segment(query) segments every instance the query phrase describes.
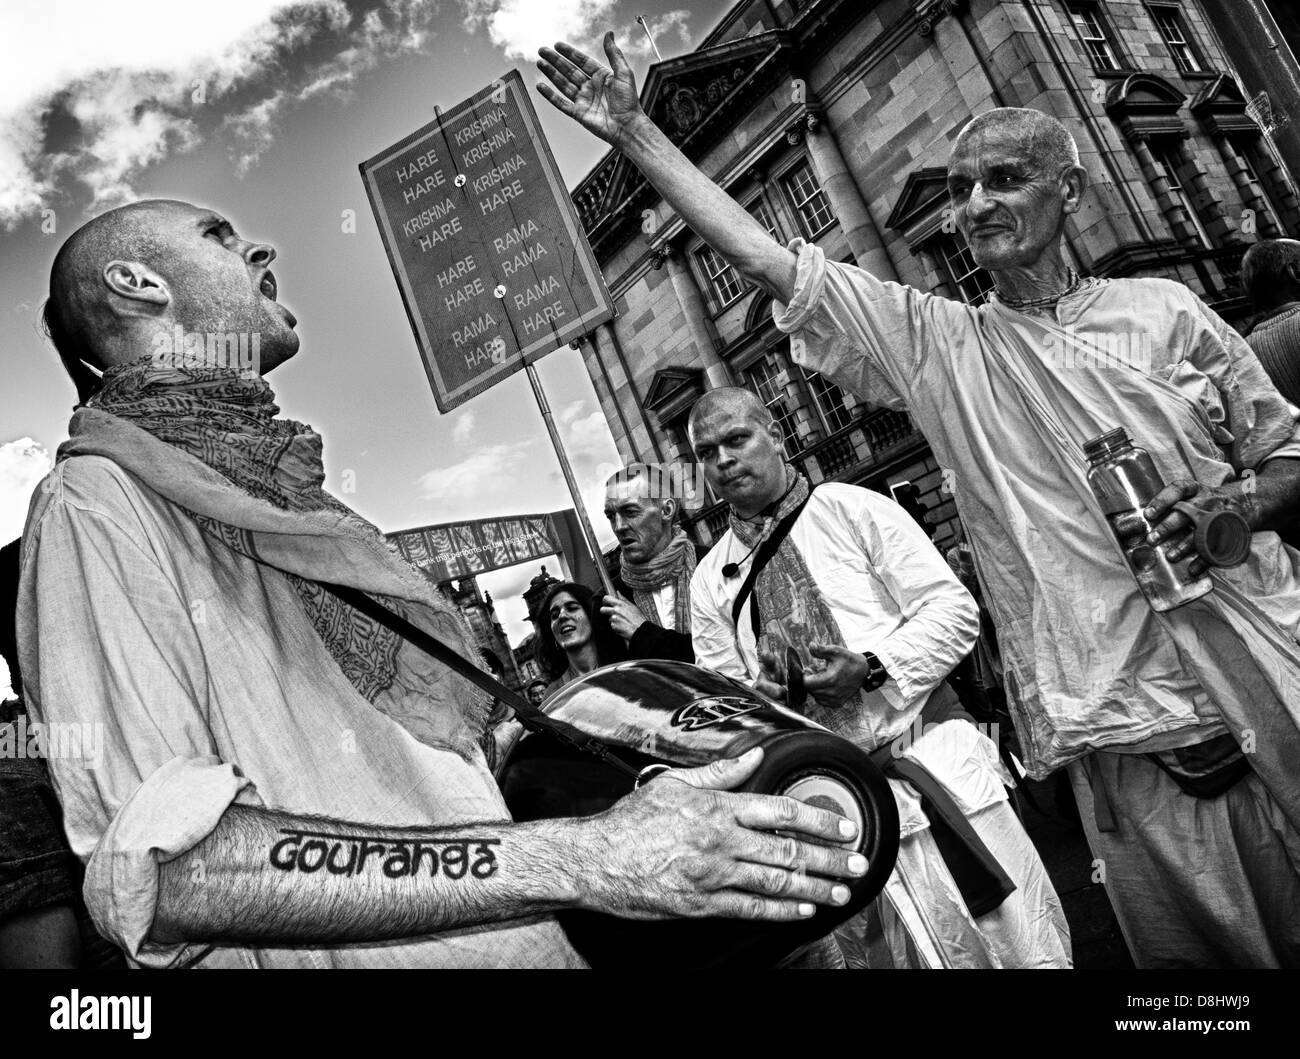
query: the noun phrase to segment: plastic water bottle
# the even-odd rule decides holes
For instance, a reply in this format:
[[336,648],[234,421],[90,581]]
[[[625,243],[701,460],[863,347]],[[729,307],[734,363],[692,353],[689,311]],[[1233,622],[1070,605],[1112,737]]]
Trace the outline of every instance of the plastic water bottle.
[[[1206,595],[1214,587],[1208,575],[1193,579],[1188,572],[1188,567],[1195,557],[1194,553],[1172,564],[1161,549],[1168,544],[1152,545],[1145,538],[1153,527],[1142,513],[1145,506],[1166,486],[1147,451],[1134,445],[1125,428],[1116,428],[1090,440],[1083,447],[1089,463],[1087,478],[1120,544],[1131,571],[1152,608],[1157,611],[1168,611]],[[1117,529],[1121,520],[1133,526],[1135,535],[1123,538]],[[1140,536],[1135,533],[1139,522],[1142,528]]]

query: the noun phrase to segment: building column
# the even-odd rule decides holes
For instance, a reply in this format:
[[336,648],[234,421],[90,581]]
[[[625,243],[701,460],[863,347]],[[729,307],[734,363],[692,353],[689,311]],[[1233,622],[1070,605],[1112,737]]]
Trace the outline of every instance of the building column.
[[1257,218],[1256,231],[1260,238],[1277,238],[1285,235],[1280,226],[1283,218],[1274,218],[1262,191],[1250,177],[1246,168],[1242,163],[1235,148],[1226,134],[1220,132],[1213,135],[1214,142],[1224,160],[1225,166],[1246,207],[1253,210]]
[[663,250],[670,279],[685,316],[688,329],[702,362],[708,389],[733,386],[730,370],[718,355],[715,341],[708,324],[708,312],[702,295],[685,258],[684,251],[676,247],[665,246]]
[[[649,420],[642,405],[642,397],[624,357],[613,320],[601,324],[588,334],[596,358],[610,374],[611,397],[621,413],[625,411],[618,400],[617,390],[620,373],[625,381],[627,393],[635,404],[635,415],[640,423],[632,422],[628,437],[629,447],[634,458],[652,462],[663,460],[663,454],[654,427]],[[637,435],[638,425],[644,433],[651,451],[647,452]]]
[[582,336],[570,344],[578,351],[586,366],[603,412],[613,434],[612,425],[616,419],[622,433],[621,439],[615,436],[616,447],[624,464],[636,460],[636,440],[624,409],[617,399],[609,368],[602,358],[593,333]]
[[845,162],[840,148],[829,125],[816,114],[808,114],[802,121],[808,131],[804,137],[811,166],[820,186],[825,192],[859,266],[881,279],[897,281],[898,276],[864,200]]
[[1216,193],[1208,173],[1192,148],[1188,139],[1183,139],[1178,142],[1177,151],[1184,164],[1184,169],[1192,175],[1187,184],[1189,195],[1198,206],[1202,220],[1214,243],[1220,245],[1235,240],[1238,236],[1237,230],[1228,219],[1221,196]]

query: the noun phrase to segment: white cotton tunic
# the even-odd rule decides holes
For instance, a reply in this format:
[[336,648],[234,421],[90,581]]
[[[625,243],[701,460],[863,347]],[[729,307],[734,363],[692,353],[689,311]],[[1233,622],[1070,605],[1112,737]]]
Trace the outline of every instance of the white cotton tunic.
[[[874,404],[908,410],[932,447],[965,522],[980,579],[997,625],[1011,702],[1030,773],[1039,777],[1099,749],[1146,752],[1197,743],[1228,730],[1224,717],[1241,717],[1236,735],[1254,730],[1263,749],[1256,762],[1294,736],[1295,720],[1281,710],[1249,708],[1275,699],[1296,713],[1295,635],[1300,629],[1300,556],[1271,532],[1254,533],[1249,559],[1239,568],[1211,571],[1215,593],[1164,615],[1153,611],[1142,595],[1086,481],[1082,442],[1118,426],[1150,453],[1166,482],[1185,476],[1216,487],[1275,458],[1300,458],[1299,413],[1276,392],[1246,342],[1184,286],[1162,279],[1094,280],[1059,301],[1052,319],[1026,315],[995,301],[976,308],[879,279],[858,268],[829,261],[819,247],[797,241],[797,283],[789,306],[773,306],[777,326],[792,335],[793,358]],[[1282,755],[1270,766],[1283,776],[1288,768]]]
[[[415,826],[508,820],[509,814],[477,748],[466,756],[417,740],[393,717],[416,716],[429,702],[386,703],[390,716],[360,696],[328,652],[286,577],[206,535],[191,518],[107,458],[79,455],[58,464],[36,492],[25,532],[19,605],[20,653],[29,710],[41,722],[93,724],[103,733],[103,757],[95,768],[69,758],[49,760],[71,848],[86,863],[85,902],[100,931],[139,965],[225,967],[584,967],[553,918],[544,917],[452,931],[402,942],[311,947],[160,945],[147,941],[158,897],[158,863],[181,856],[209,834],[232,803],[364,823]],[[424,658],[403,649],[397,664],[421,666]]]
[[[928,831],[929,823],[915,789],[905,781],[889,781],[899,812],[902,841],[898,861],[882,896],[893,964],[917,963],[929,967],[1063,967],[1071,964],[1069,932],[1061,906],[1040,858],[1006,801],[1005,775],[995,743],[967,720],[922,726],[919,715],[933,692],[973,645],[979,628],[976,604],[921,528],[897,503],[878,493],[838,482],[817,485],[789,534],[850,650],[877,654],[890,676],[885,685],[835,709],[808,704],[807,715],[869,752],[896,739],[895,752],[922,765],[938,779],[1016,884],[1017,890],[997,909],[977,919],[971,917]],[[735,633],[730,612],[753,561],[729,529],[697,566],[691,585],[692,634],[697,663],[750,683],[758,676],[757,652],[747,602]],[[856,919],[840,934],[850,964],[858,961],[862,928]],[[721,567],[734,561],[740,564],[738,576],[725,578]]]
[[[969,651],[978,632],[978,607],[921,528],[899,505],[879,492],[829,481],[816,486],[788,538],[802,556],[850,651],[876,653],[891,677],[881,689],[861,695],[861,709],[839,708],[814,718],[866,749],[874,749],[908,730],[936,686]],[[753,562],[730,528],[700,561],[691,584],[692,634],[697,663],[751,683],[759,673],[748,602],[740,615],[738,641],[733,633],[732,606]],[[721,567],[737,560],[739,575],[725,578]]]

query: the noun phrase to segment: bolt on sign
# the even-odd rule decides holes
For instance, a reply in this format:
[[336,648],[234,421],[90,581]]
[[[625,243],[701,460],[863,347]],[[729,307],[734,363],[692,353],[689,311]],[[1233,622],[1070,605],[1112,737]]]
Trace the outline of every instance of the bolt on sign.
[[518,71],[512,71],[359,167],[440,412],[445,413],[555,349],[582,336],[614,315],[611,298]]

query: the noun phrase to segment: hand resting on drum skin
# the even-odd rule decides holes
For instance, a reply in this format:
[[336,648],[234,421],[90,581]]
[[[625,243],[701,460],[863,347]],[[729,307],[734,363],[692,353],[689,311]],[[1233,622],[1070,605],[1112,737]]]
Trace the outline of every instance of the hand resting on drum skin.
[[[594,817],[516,823],[508,821],[405,827],[340,821],[233,803],[197,846],[158,862],[156,903],[148,940],[157,943],[335,944],[408,938],[576,907],[637,919],[718,916],[774,921],[806,919],[818,905],[846,904],[849,890],[835,881],[865,875],[866,858],[816,841],[838,843],[857,836],[854,824],[838,815],[785,797],[728,792],[751,776],[763,760],[761,749],[697,769],[670,770]],[[798,833],[809,842],[773,834],[777,831]]]
[[581,879],[581,906],[633,919],[710,916],[780,921],[806,918],[815,912],[815,904],[838,905],[848,903],[849,889],[837,880],[865,875],[867,858],[840,848],[773,834],[779,829],[837,844],[856,836],[856,827],[843,817],[790,798],[727,792],[751,776],[762,760],[761,749],[698,768],[669,770],[600,814],[574,822],[592,833],[591,845],[599,850]]

